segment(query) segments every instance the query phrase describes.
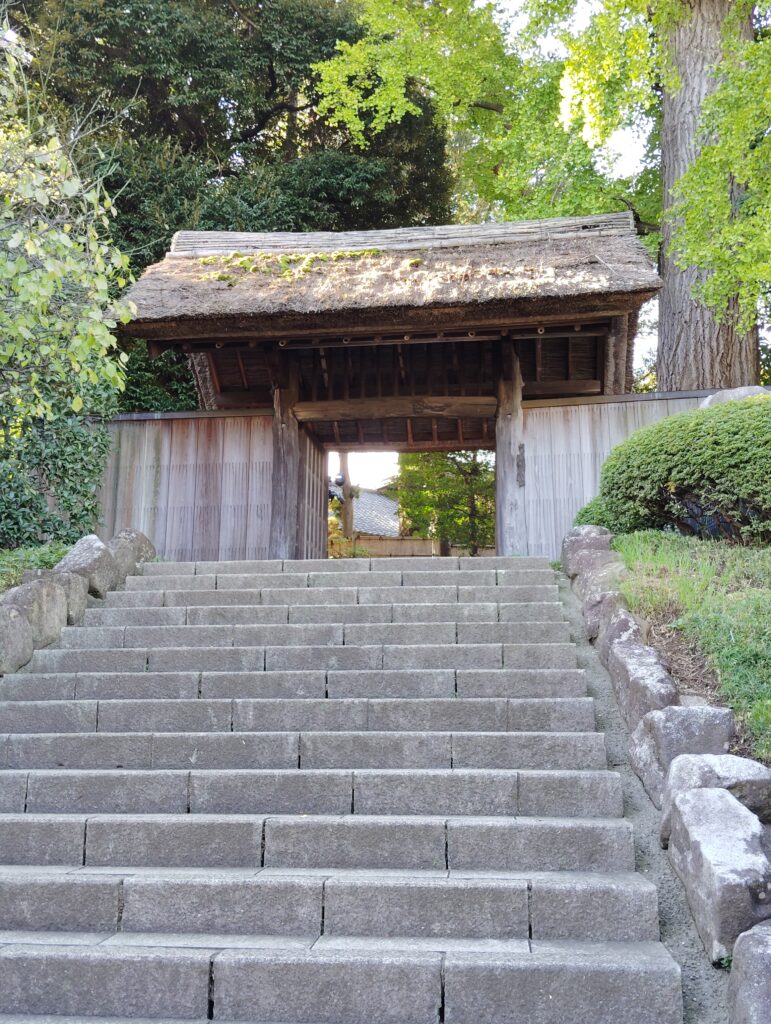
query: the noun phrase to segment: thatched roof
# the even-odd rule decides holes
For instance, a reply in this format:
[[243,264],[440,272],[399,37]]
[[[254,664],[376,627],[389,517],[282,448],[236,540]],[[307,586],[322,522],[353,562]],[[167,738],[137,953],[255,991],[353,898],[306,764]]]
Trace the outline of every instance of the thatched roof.
[[458,308],[492,309],[503,306],[514,315],[555,306],[555,301],[585,299],[581,308],[599,308],[603,296],[628,296],[630,309],[655,292],[662,284],[635,232],[631,214],[623,213],[584,218],[566,218],[528,222],[336,233],[279,233],[179,232],[166,258],[147,270],[127,294],[138,310],[128,332],[154,338],[171,337],[161,325],[173,325],[174,336],[186,334],[184,325],[201,324],[252,323],[263,329],[280,329],[281,322],[313,317],[317,323],[346,313],[378,315]]

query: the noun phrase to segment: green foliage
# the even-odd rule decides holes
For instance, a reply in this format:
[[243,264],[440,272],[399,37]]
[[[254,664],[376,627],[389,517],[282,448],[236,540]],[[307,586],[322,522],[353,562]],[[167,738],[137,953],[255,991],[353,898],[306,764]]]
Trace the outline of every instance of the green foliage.
[[598,495],[585,504],[576,515],[574,521],[574,526],[587,525],[594,525],[612,529],[609,524],[615,522],[610,512],[606,507],[602,497]]
[[771,311],[771,132],[771,31],[765,31],[754,41],[735,45],[723,64],[720,88],[705,100],[702,113],[702,148],[700,156],[677,184],[673,214],[677,227],[673,250],[679,266],[695,265],[708,272],[698,286],[700,296],[722,319],[735,318],[745,330],[754,325],[760,307],[768,315]]
[[698,647],[718,675],[721,693],[746,724],[754,740],[754,754],[771,761],[771,548],[743,547],[677,536],[673,533],[651,531],[615,537],[614,545],[632,572],[622,585],[633,611],[658,624],[670,624]]
[[52,415],[54,394],[75,413],[84,408],[86,392],[101,383],[117,388],[122,387],[122,372],[112,332],[119,320],[128,320],[129,308],[110,299],[111,288],[125,286],[128,276],[127,261],[112,244],[108,234],[114,208],[99,179],[83,179],[73,157],[82,130],[76,127],[63,134],[38,111],[26,68],[34,60],[6,23],[0,22],[0,136],[0,394],[0,409],[19,418]]
[[484,452],[455,452],[449,453],[404,454],[399,456],[399,471],[395,481],[400,514],[408,531],[413,535],[443,540],[469,550],[471,554],[495,544],[495,474],[492,456]]
[[0,550],[0,592],[11,588],[21,583],[25,571],[33,569],[45,569],[52,568],[68,551],[69,545],[58,542],[53,542],[46,545],[8,550]]
[[186,355],[174,349],[170,349],[151,361],[145,342],[132,342],[127,350],[126,381],[125,390],[119,395],[118,412],[173,412],[198,409],[198,397]]
[[683,533],[748,542],[771,540],[771,414],[771,396],[759,396],[672,416],[634,433],[612,451],[602,468],[599,498],[581,511],[575,522],[594,522],[620,534],[648,528],[675,528]]
[[52,418],[29,418],[23,421],[8,417],[0,417],[0,548],[28,547],[52,540],[72,542],[95,528],[99,519],[97,493],[110,443],[107,430],[81,417],[58,410]]

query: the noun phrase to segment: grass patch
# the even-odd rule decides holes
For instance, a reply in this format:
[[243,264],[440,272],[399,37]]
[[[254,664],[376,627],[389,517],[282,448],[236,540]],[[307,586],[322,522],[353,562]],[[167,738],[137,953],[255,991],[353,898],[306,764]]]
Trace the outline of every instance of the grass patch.
[[51,568],[69,551],[70,545],[58,542],[53,542],[46,545],[9,550],[0,548],[0,592],[4,591],[21,583],[24,571],[37,568]]
[[633,573],[622,587],[632,610],[653,624],[653,641],[670,659],[675,677],[687,683],[703,682],[702,691],[713,687],[718,697],[733,708],[754,756],[771,762],[771,547],[741,547],[718,541],[705,541],[657,531],[645,531],[615,537],[613,545]]

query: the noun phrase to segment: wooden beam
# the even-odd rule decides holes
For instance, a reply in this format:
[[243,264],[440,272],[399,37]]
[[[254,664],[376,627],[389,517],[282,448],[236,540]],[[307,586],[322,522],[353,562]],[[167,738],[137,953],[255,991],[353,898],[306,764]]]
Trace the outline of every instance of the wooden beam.
[[268,557],[274,559],[295,558],[297,554],[298,510],[300,475],[300,449],[299,426],[294,411],[299,391],[299,369],[296,365],[290,370],[288,387],[274,389],[273,454],[271,503],[271,514]]
[[351,488],[349,470],[348,455],[348,451],[341,451],[339,457],[340,472],[343,477],[341,511],[341,525],[343,536],[347,539],[353,538],[353,492]]
[[572,396],[576,397],[589,394],[600,394],[602,390],[602,384],[600,380],[546,380],[536,381],[525,381],[523,385],[524,395],[529,398],[540,395],[547,396]]
[[501,555],[527,554],[527,544],[524,496],[525,455],[523,438],[522,379],[518,357],[512,351],[512,371],[510,379],[502,377],[499,383],[498,411],[496,421],[496,554]]
[[294,414],[299,422],[338,422],[361,420],[426,417],[437,418],[482,418],[495,416],[497,401],[494,396],[403,396],[399,397],[369,398],[322,402],[298,402],[294,407]]

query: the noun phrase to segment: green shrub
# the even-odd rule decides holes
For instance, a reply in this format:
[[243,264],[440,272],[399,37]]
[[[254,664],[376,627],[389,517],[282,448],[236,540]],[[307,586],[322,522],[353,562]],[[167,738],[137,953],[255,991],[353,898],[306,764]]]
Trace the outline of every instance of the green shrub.
[[110,443],[109,433],[102,426],[88,422],[84,417],[70,415],[52,420],[29,419],[22,422],[0,419],[0,548],[11,549],[39,545],[53,540],[72,543],[97,525],[99,518],[97,493]]
[[669,417],[634,433],[611,452],[602,469],[599,496],[580,511],[575,522],[602,525],[616,533],[628,533],[644,529],[674,528],[685,534],[747,542],[771,542],[771,395],[730,402]]

